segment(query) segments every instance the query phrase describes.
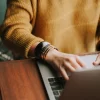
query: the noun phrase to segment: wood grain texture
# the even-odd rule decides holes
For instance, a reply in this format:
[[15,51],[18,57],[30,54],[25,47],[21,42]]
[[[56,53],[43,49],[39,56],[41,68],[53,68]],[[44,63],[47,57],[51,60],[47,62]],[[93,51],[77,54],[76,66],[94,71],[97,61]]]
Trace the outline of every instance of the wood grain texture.
[[1,62],[0,65],[0,86],[2,97],[3,100],[46,100],[46,96],[44,90],[42,83],[41,85],[41,80],[40,80],[38,72],[36,66],[35,61],[31,59],[27,59],[25,60],[21,60],[11,61]]

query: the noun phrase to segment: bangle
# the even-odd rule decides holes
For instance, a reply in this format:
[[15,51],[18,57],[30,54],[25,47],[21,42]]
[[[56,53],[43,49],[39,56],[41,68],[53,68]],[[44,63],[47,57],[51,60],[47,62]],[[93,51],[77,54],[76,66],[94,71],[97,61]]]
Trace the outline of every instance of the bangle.
[[35,51],[35,56],[38,60],[39,59],[45,60],[45,58],[48,52],[52,49],[56,49],[56,50],[58,49],[53,46],[48,42],[42,41],[44,42],[41,42],[36,46]]

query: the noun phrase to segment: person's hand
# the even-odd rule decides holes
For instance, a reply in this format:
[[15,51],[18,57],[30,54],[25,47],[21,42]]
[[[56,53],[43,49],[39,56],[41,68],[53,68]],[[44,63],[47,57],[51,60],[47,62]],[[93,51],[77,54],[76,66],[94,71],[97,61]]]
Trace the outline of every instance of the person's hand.
[[52,50],[50,50],[47,54],[45,60],[50,64],[57,70],[59,71],[66,80],[70,80],[69,79],[67,72],[69,71],[73,72],[77,69],[81,69],[81,68],[86,66],[84,62],[79,58],[80,57],[76,55],[63,53],[58,51],[54,49]]
[[93,65],[97,66],[100,65],[100,53],[99,53],[96,59],[93,63]]

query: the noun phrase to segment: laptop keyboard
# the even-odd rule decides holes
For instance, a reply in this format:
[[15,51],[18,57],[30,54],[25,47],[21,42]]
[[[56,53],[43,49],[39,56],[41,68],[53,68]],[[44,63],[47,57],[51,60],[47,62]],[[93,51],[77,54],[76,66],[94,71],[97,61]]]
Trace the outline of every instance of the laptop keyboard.
[[61,77],[57,77],[55,78],[49,78],[48,80],[52,89],[54,95],[56,100],[58,100],[64,88],[65,84],[65,80]]

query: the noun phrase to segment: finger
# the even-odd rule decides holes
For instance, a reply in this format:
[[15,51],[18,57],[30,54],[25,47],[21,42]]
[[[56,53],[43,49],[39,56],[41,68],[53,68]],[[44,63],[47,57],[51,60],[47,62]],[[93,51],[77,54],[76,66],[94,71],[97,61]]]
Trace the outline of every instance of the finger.
[[77,63],[75,59],[73,58],[74,59],[70,59],[69,61],[71,65],[72,66],[76,69],[81,69],[81,66]]
[[99,53],[96,59],[93,63],[93,65],[98,66],[96,65],[100,65],[100,55]]
[[76,56],[76,60],[78,64],[82,67],[87,67],[85,63],[81,60],[79,56]]
[[75,71],[75,68],[72,66],[71,65],[69,62],[65,62],[64,67],[66,70],[68,69],[73,72]]
[[65,80],[69,80],[69,78],[65,69],[64,68],[60,68],[60,71]]

